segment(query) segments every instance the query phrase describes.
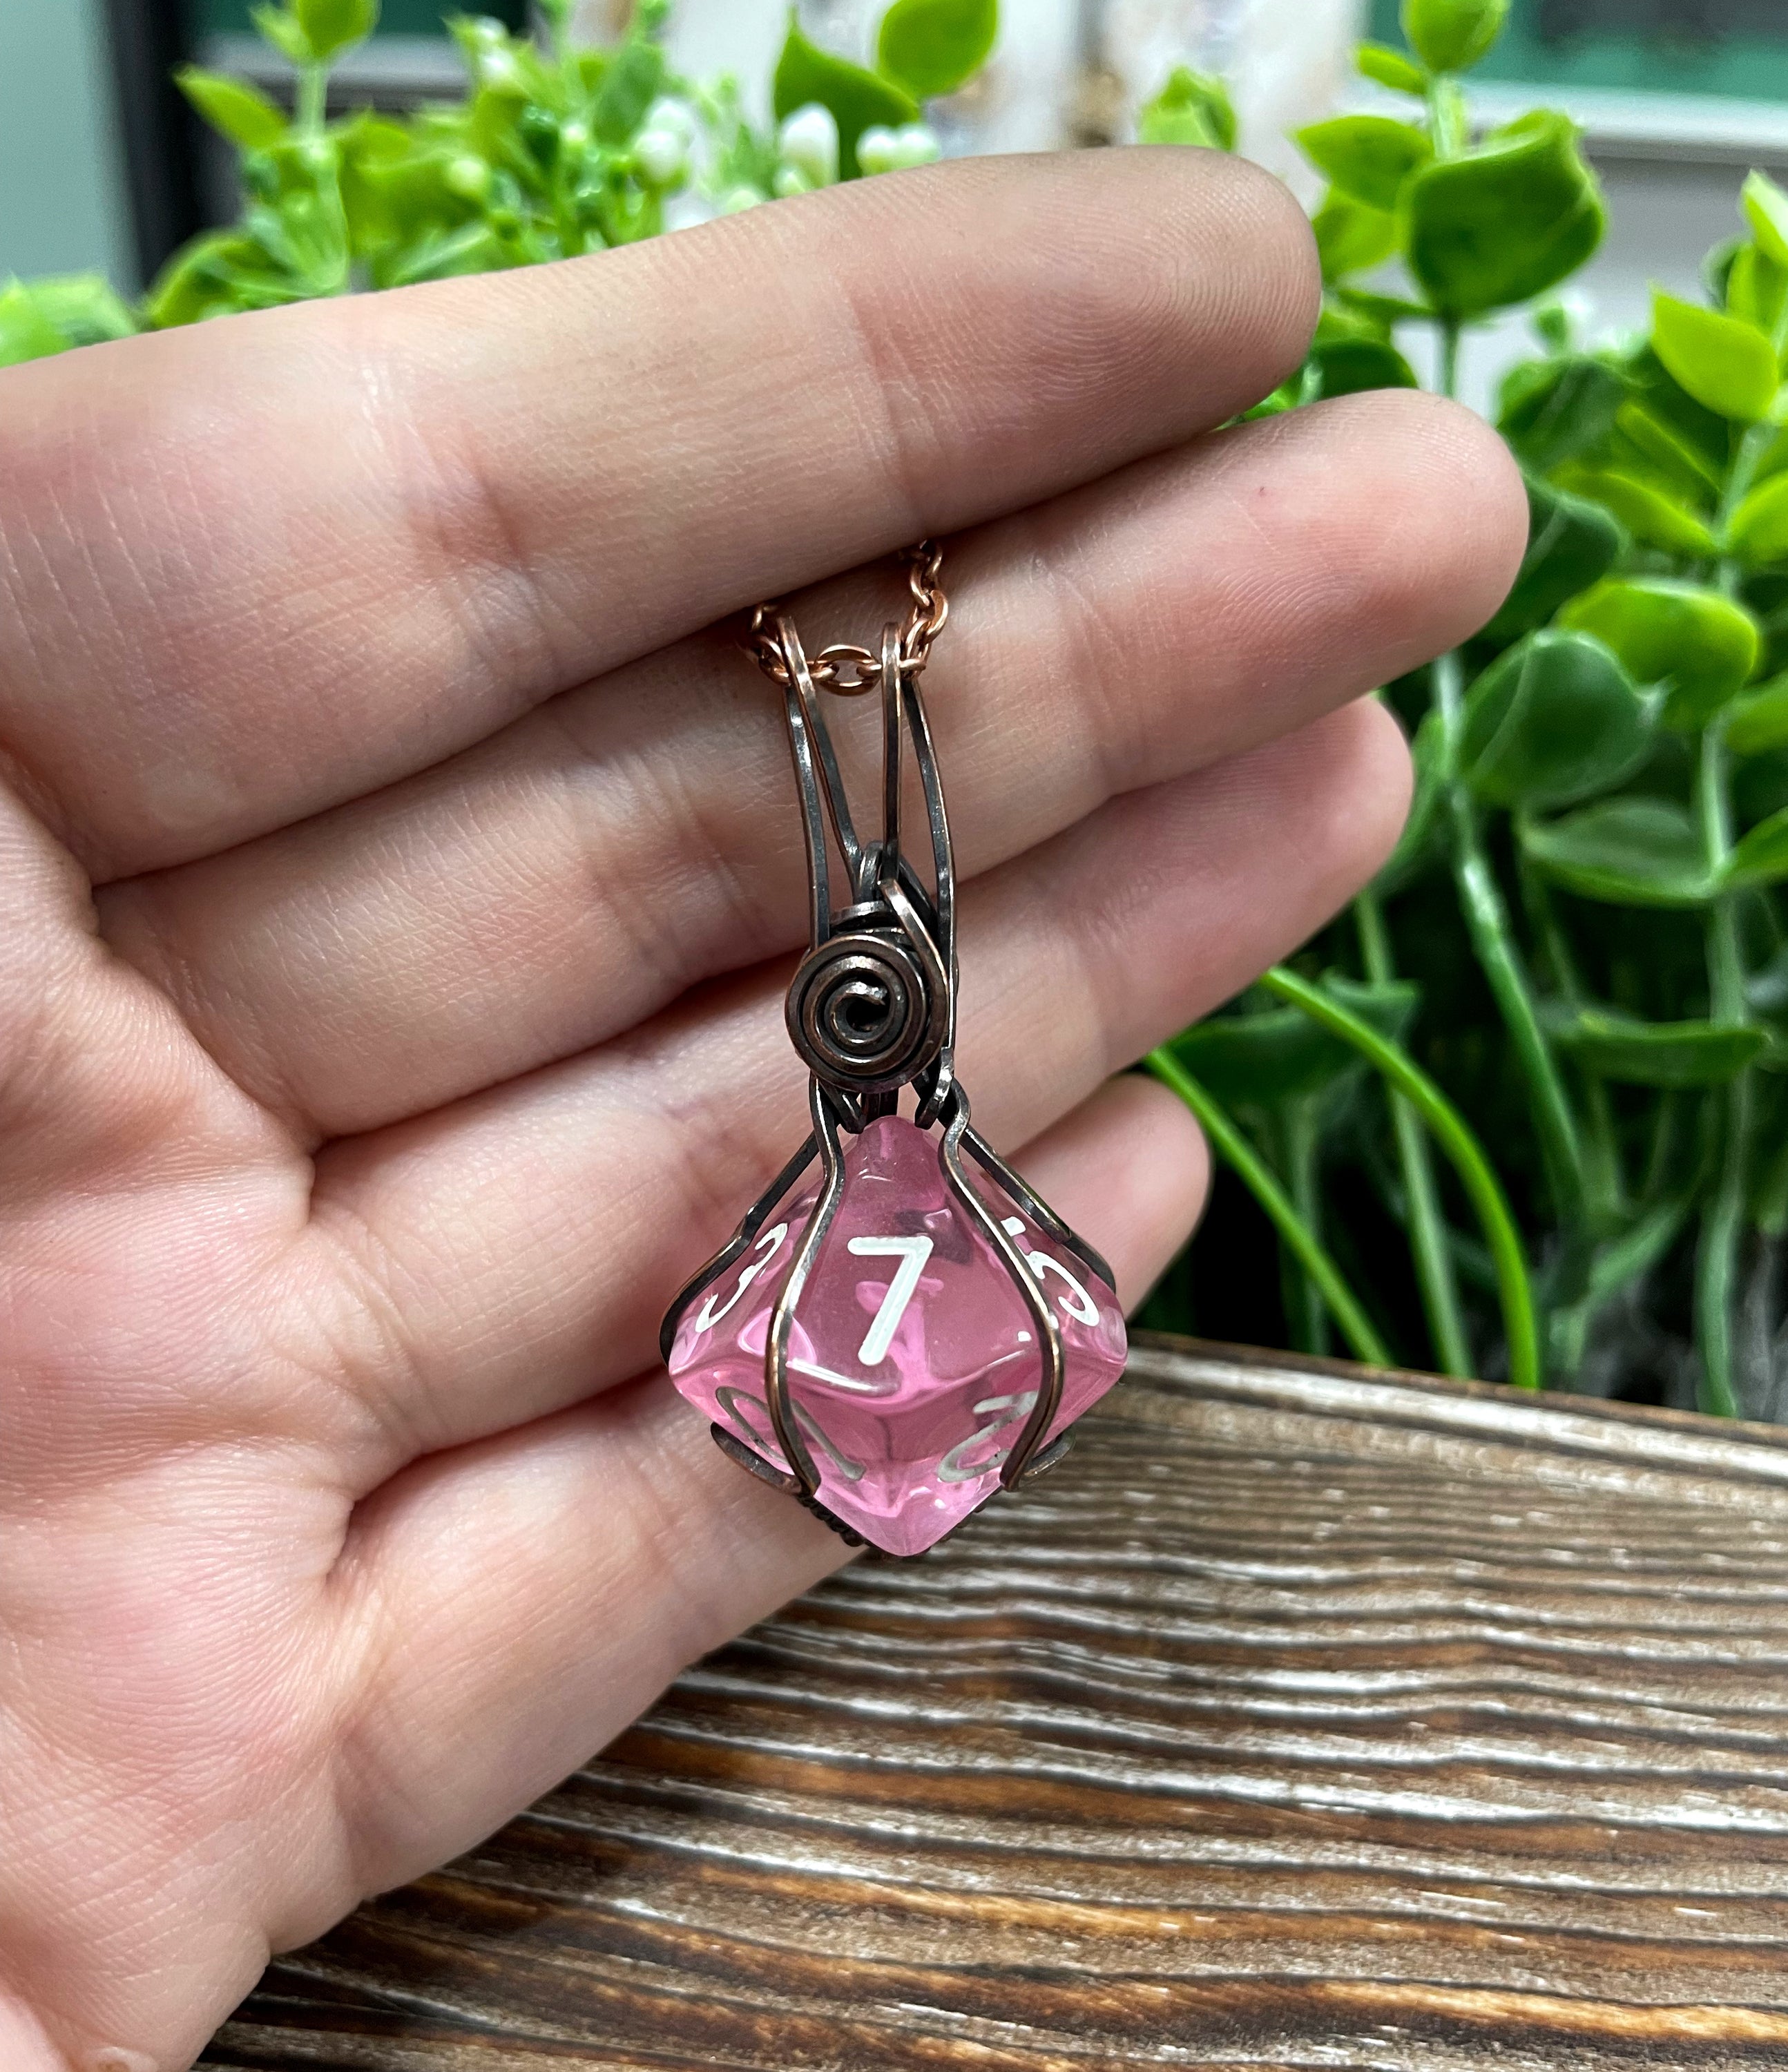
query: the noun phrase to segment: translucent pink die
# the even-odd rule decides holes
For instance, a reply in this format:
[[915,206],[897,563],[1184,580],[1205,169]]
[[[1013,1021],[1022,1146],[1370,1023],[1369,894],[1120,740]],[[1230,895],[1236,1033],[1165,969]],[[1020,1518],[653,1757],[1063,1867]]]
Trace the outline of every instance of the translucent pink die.
[[[1007,1267],[953,1194],[942,1168],[938,1138],[895,1115],[870,1122],[845,1149],[843,1198],[794,1309],[787,1361],[791,1407],[819,1475],[818,1502],[863,1539],[888,1552],[910,1556],[931,1546],[999,1487],[999,1469],[1037,1401],[1041,1366],[1035,1321]],[[759,1457],[786,1470],[766,1403],[766,1349],[773,1310],[820,1190],[817,1180],[774,1211],[751,1245],[680,1317],[668,1363],[676,1388],[714,1424]],[[1064,1364],[1063,1400],[1046,1438],[1053,1440],[1114,1384],[1125,1363],[1126,1329],[1113,1289],[1072,1252],[1046,1233],[988,1176],[971,1169],[968,1181],[1013,1240],[1059,1324]]]

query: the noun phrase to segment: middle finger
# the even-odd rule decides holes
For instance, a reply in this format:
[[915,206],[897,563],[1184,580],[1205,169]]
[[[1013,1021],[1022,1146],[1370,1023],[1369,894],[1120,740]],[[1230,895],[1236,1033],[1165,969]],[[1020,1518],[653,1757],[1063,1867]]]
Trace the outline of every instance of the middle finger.
[[[791,948],[804,912],[802,850],[776,697],[718,633],[678,645],[557,701],[477,748],[404,784],[215,857],[112,886],[101,896],[101,927],[116,948],[174,995],[206,1046],[249,1092],[316,1138],[366,1131],[427,1110],[617,1034],[703,979]],[[927,680],[964,875],[986,870],[1073,824],[1113,795],[1174,777],[1293,729],[1462,637],[1495,606],[1519,548],[1520,488],[1498,442],[1473,417],[1427,397],[1364,395],[1223,434],[967,536],[946,569],[958,606]],[[859,572],[799,604],[804,626],[871,636],[896,594],[887,569]],[[847,734],[874,725],[868,701],[840,715]]]

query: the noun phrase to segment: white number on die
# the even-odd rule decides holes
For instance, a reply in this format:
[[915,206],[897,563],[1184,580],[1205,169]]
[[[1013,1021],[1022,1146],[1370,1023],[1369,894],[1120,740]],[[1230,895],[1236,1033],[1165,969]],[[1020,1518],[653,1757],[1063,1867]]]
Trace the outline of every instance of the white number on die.
[[[724,1385],[715,1390],[716,1406],[754,1447],[773,1453],[781,1451],[773,1435],[767,1405],[762,1399],[737,1386]],[[795,1423],[808,1440],[820,1447],[846,1481],[860,1481],[866,1471],[866,1465],[851,1457],[839,1448],[805,1408],[797,1404],[791,1406]],[[767,1430],[759,1433],[742,1406],[748,1404],[764,1415]]]
[[885,1359],[901,1321],[915,1293],[923,1268],[933,1248],[933,1240],[927,1235],[902,1236],[859,1236],[849,1240],[849,1252],[860,1256],[892,1256],[901,1261],[859,1348],[857,1359],[862,1366],[874,1367]]
[[[1100,1321],[1100,1310],[1086,1289],[1071,1270],[1057,1260],[1038,1249],[1031,1249],[1023,1256],[1040,1285],[1045,1272],[1054,1272],[1067,1285],[1068,1292],[1058,1298],[1063,1314],[1075,1321],[1093,1326]],[[1021,1218],[1013,1217],[1005,1220],[1001,1227],[1014,1238],[1023,1238],[1026,1227]]]
[[694,1329],[698,1332],[710,1329],[737,1305],[770,1262],[787,1235],[788,1226],[783,1222],[762,1234],[758,1240],[754,1255],[742,1272],[730,1297],[716,1307],[716,1293],[711,1292],[694,1320]]
[[989,1458],[973,1464],[964,1463],[964,1456],[1008,1429],[1022,1423],[1030,1415],[1038,1401],[1038,1391],[992,1396],[973,1405],[972,1414],[979,1417],[997,1412],[989,1424],[979,1427],[945,1453],[935,1472],[939,1482],[959,1482],[976,1478],[999,1467],[1009,1456],[1009,1448],[999,1449]]

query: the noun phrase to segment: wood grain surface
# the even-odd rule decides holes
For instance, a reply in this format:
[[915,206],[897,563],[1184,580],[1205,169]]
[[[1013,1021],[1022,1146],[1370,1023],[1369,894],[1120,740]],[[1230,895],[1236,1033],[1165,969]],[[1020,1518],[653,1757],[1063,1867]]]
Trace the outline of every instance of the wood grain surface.
[[203,2062],[234,2072],[545,2072],[586,2066],[667,2072],[1068,2072],[1144,2065],[1527,2072],[1527,2068],[1788,2066],[1788,1433],[1149,1341],[1067,1464],[1024,1497],[994,1503],[928,1559],[859,1564],[685,1675],[643,1723],[491,1841],[438,1875],[368,1906],[319,1944],[277,1962]]

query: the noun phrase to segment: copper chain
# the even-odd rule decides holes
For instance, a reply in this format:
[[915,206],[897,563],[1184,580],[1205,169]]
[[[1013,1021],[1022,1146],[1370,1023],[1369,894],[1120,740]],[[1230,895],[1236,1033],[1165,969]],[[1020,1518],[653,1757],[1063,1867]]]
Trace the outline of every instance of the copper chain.
[[[948,618],[949,603],[940,581],[943,547],[927,540],[903,552],[913,603],[899,637],[899,655],[903,670],[915,676],[924,669],[932,646]],[[838,643],[809,658],[808,667],[812,680],[845,696],[860,694],[880,684],[882,668],[879,654],[857,643]],[[775,626],[779,608],[774,602],[758,605],[751,613],[745,648],[767,675],[779,684],[787,684],[790,671]]]

